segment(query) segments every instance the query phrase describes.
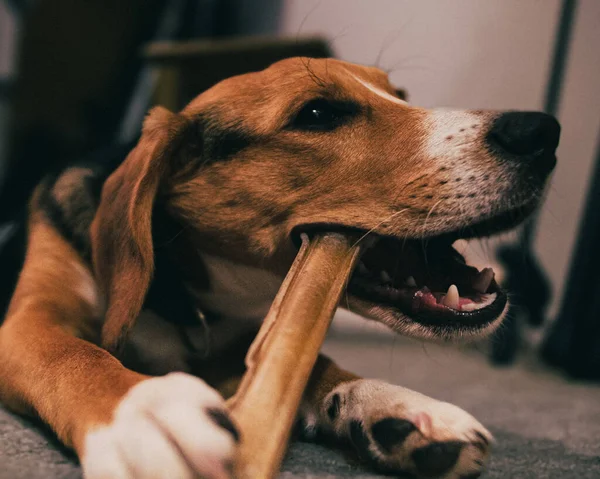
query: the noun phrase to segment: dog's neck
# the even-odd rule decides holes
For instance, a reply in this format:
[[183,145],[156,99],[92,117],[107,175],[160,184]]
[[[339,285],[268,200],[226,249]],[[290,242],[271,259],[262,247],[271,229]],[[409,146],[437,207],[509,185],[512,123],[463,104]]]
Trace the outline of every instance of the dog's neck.
[[233,319],[250,319],[261,320],[265,317],[274,298],[281,285],[283,278],[263,269],[234,262],[224,258],[205,253],[199,253],[205,268],[207,276],[208,289],[187,282],[186,286],[198,303],[199,309],[207,310],[220,316]]
[[262,321],[267,313],[272,302],[283,281],[283,274],[278,274],[256,265],[246,264],[215,252],[215,245],[210,249],[211,242],[184,227],[161,207],[156,207],[155,212],[155,243],[162,245],[161,249],[156,249],[155,254],[166,256],[167,264],[171,264],[184,287],[190,295],[195,308],[213,317]]

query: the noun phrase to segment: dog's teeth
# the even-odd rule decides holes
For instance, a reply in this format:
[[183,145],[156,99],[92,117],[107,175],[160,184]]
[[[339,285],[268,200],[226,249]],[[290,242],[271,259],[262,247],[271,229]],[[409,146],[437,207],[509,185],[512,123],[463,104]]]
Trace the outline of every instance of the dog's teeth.
[[479,272],[475,278],[472,284],[472,288],[476,291],[483,294],[486,293],[491,283],[494,278],[494,272],[492,268],[486,268]]
[[380,274],[380,278],[384,283],[388,283],[391,282],[391,278],[387,271],[383,270]]
[[405,284],[410,287],[417,287],[417,284],[415,279],[413,276],[409,276],[405,281]]
[[362,274],[367,274],[370,272],[362,261],[358,264],[358,272]]
[[459,297],[460,299],[458,288],[454,284],[449,287],[447,292],[442,301],[443,305],[453,309],[459,309]]

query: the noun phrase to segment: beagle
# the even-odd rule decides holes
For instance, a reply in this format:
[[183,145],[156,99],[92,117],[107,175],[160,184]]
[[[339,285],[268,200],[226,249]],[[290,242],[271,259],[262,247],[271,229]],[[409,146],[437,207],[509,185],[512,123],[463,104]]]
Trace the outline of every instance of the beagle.
[[[224,397],[231,395],[243,370],[244,354],[294,258],[299,233],[320,229],[361,231],[370,244],[347,287],[349,308],[404,335],[445,340],[481,337],[498,327],[507,309],[507,294],[495,283],[493,270],[472,268],[452,247],[454,240],[488,235],[515,226],[537,207],[554,164],[560,129],[556,119],[542,113],[451,110],[428,110],[409,105],[380,70],[330,59],[293,58],[281,61],[262,71],[226,79],[197,97],[177,114],[156,106],[147,116],[139,142],[124,158],[72,166],[40,183],[30,199],[26,257],[0,333],[0,399],[13,410],[41,418],[79,458],[86,478],[227,478],[239,436],[225,409]],[[491,435],[475,418],[457,407],[381,381],[359,378],[321,355],[311,377],[299,418],[307,435],[318,431],[355,446],[358,455],[378,470],[440,478],[477,478],[488,460]]]

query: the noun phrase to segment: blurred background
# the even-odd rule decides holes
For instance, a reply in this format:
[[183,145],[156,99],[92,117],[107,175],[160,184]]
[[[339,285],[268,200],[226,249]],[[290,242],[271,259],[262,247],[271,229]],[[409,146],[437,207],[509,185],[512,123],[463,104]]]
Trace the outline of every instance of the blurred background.
[[[523,231],[462,248],[473,262],[495,262],[517,306],[492,345],[491,355],[497,364],[513,362],[522,343],[538,348],[550,364],[566,368],[575,377],[600,377],[600,335],[600,306],[592,304],[598,290],[594,265],[600,267],[594,247],[600,220],[594,217],[593,191],[600,127],[600,60],[597,47],[600,43],[600,2],[593,0],[454,0],[442,2],[431,0],[142,0],[115,1],[37,0],[4,0],[0,2],[0,246],[17,231],[14,224],[32,188],[42,175],[92,151],[135,139],[145,112],[154,103],[177,109],[203,90],[226,76],[262,68],[287,55],[334,56],[348,61],[379,66],[389,71],[392,82],[407,89],[413,104],[432,107],[544,110],[558,116],[563,126],[558,165],[543,210]],[[14,261],[18,257],[5,247],[3,260]],[[12,278],[4,276],[3,291],[10,290]],[[584,221],[587,202],[590,217]]]
[[[0,280],[0,290],[9,291],[14,278],[7,271],[18,262],[19,218],[31,188],[43,174],[97,149],[135,139],[146,110],[155,103],[177,109],[197,94],[229,75],[260,69],[286,56],[332,56],[348,61],[378,66],[389,71],[393,84],[407,89],[411,104],[433,107],[543,110],[558,116],[563,128],[557,166],[544,208],[522,229],[499,239],[461,246],[474,263],[494,262],[516,303],[507,322],[492,340],[453,352],[441,346],[425,346],[396,337],[349,314],[339,313],[327,348],[366,374],[389,378],[490,414],[479,388],[482,384],[517,395],[500,407],[514,412],[528,401],[528,415],[490,417],[497,425],[515,422],[515,429],[535,430],[545,412],[572,407],[567,425],[549,424],[542,436],[587,457],[599,456],[600,419],[598,388],[572,381],[600,379],[600,281],[595,271],[600,268],[600,163],[600,1],[594,0],[85,0],[0,0]],[[428,372],[398,367],[417,358]],[[501,475],[495,477],[572,477],[567,475]],[[589,463],[573,477],[585,477],[591,469]],[[542,396],[554,402],[532,409]],[[511,370],[496,368],[500,365],[513,365]]]

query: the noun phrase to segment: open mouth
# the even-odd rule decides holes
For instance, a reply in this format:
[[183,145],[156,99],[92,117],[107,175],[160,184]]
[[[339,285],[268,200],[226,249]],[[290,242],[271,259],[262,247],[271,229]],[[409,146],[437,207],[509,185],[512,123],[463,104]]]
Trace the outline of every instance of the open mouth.
[[349,282],[347,290],[354,297],[365,302],[402,314],[409,319],[422,325],[440,328],[480,329],[490,324],[502,314],[508,298],[494,280],[494,271],[490,268],[478,269],[466,264],[465,259],[452,247],[452,240],[448,235],[420,240],[405,240],[379,236],[374,244],[366,250]]
[[[372,241],[364,252],[348,283],[347,289],[348,297],[347,305],[361,314],[383,322],[397,331],[411,335],[422,336],[424,326],[433,336],[450,338],[458,335],[481,334],[498,325],[507,305],[507,295],[495,281],[495,273],[492,268],[487,267],[480,270],[467,264],[463,256],[452,245],[458,239],[485,237],[511,229],[528,217],[538,204],[537,197],[532,197],[517,207],[462,227],[457,230],[421,238],[407,238],[381,235],[347,226],[330,224],[299,225],[292,237],[298,239],[300,230],[310,234],[319,231],[346,231]],[[421,326],[415,329],[410,325]]]
[[[527,206],[473,225],[458,232],[452,232],[426,238],[410,239],[386,236],[370,233],[371,244],[364,252],[348,283],[347,290],[350,298],[358,300],[360,313],[383,321],[393,328],[410,333],[404,326],[410,323],[425,327],[437,336],[453,336],[457,333],[478,333],[497,323],[507,304],[507,295],[496,283],[494,270],[488,267],[480,270],[467,264],[464,258],[452,245],[457,239],[485,236],[511,228],[522,221],[532,210],[531,205]],[[346,230],[360,235],[366,233],[356,229],[340,226],[320,224],[302,227],[303,232]]]

